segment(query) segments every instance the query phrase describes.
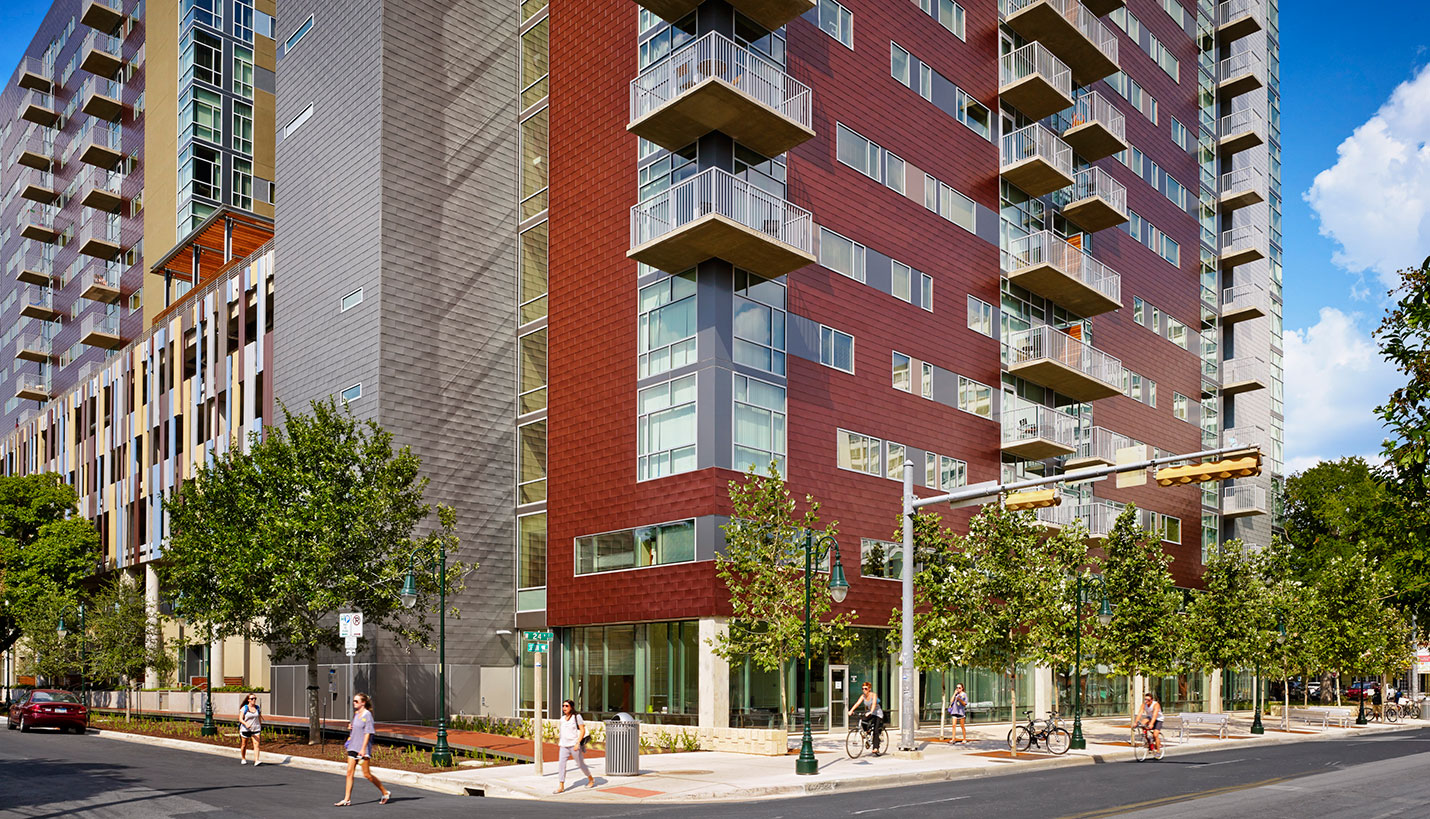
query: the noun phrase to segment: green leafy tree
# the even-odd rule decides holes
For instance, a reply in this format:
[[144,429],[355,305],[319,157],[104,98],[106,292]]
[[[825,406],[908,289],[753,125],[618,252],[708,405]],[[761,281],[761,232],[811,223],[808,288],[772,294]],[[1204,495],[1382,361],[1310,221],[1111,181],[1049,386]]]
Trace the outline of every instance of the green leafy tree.
[[[77,494],[55,472],[24,476],[0,476],[0,652],[11,647],[23,632],[22,623],[27,619],[53,623],[51,602],[75,604],[81,581],[93,572],[100,555],[99,535],[90,522],[77,516]],[[40,635],[38,642],[44,643],[48,636]]]
[[173,647],[164,641],[161,635],[151,634],[149,613],[143,588],[131,578],[118,574],[99,589],[86,609],[86,654],[89,676],[98,684],[108,680],[121,684],[128,692],[125,701],[126,720],[130,718],[133,700],[148,668],[163,679],[173,673],[176,663]]
[[[436,582],[425,572],[418,572],[419,598],[413,609],[404,609],[398,595],[412,555],[445,543],[449,554],[456,553],[455,514],[445,506],[437,509],[437,526],[420,535],[433,509],[422,500],[427,479],[419,476],[420,461],[406,446],[394,451],[391,435],[373,421],[360,422],[332,400],[312,403],[311,414],[295,414],[283,407],[283,423],[242,451],[236,447],[208,464],[198,464],[169,504],[172,534],[161,569],[165,588],[175,594],[175,611],[208,638],[239,634],[268,645],[275,659],[298,658],[307,664],[310,745],[320,739],[317,690],[319,650],[341,648],[336,612],[349,609],[363,611],[365,622],[405,641],[429,645],[432,629],[427,617],[437,607]],[[448,568],[449,595],[459,590],[469,567],[458,561]]]
[[1181,602],[1169,570],[1172,557],[1163,551],[1160,539],[1137,524],[1135,506],[1129,505],[1118,517],[1106,540],[1100,566],[1107,596],[1112,605],[1111,621],[1095,629],[1099,657],[1115,671],[1129,677],[1129,701],[1132,697],[1133,677],[1137,675],[1161,675],[1173,672],[1185,648],[1183,638],[1184,622],[1178,612]]
[[1377,552],[1383,552],[1386,535],[1398,524],[1385,513],[1393,500],[1387,487],[1364,460],[1358,457],[1347,457],[1332,461],[1323,461],[1287,479],[1284,494],[1285,527],[1288,539],[1299,547],[1287,554],[1287,568],[1303,580],[1308,580],[1321,570],[1330,559],[1368,547]]
[[[1269,605],[1277,630],[1269,664],[1276,669],[1283,682],[1284,705],[1289,708],[1289,677],[1299,673],[1307,680],[1312,670],[1320,670],[1320,660],[1317,654],[1317,646],[1312,638],[1317,619],[1313,590],[1292,571],[1294,547],[1285,538],[1274,536],[1271,543],[1261,554],[1260,567]],[[1309,685],[1302,685],[1303,704],[1309,705]]]
[[1211,548],[1202,577],[1203,587],[1192,592],[1185,619],[1189,661],[1202,670],[1254,667],[1270,659],[1265,652],[1268,635],[1275,631],[1275,623],[1261,558],[1245,547],[1241,540],[1233,539]]
[[[712,650],[729,661],[751,660],[758,669],[778,672],[782,726],[789,730],[789,712],[786,669],[790,663],[804,657],[805,602],[804,553],[807,533],[833,537],[837,531],[837,522],[819,529],[819,502],[806,495],[803,515],[797,512],[796,503],[774,463],[763,477],[752,467],[743,482],[731,481],[728,488],[732,507],[731,523],[724,525],[726,550],[716,557],[716,573],[729,590],[732,612],[728,630],[712,639]],[[831,614],[831,601],[816,578],[809,599],[811,650],[817,657],[833,645],[849,645],[851,613]]]
[[[1384,634],[1388,620],[1386,601],[1393,592],[1386,573],[1374,571],[1363,551],[1355,551],[1347,555],[1332,558],[1318,575],[1312,588],[1312,603],[1314,618],[1310,631],[1320,659],[1325,668],[1336,671],[1343,681],[1352,674],[1381,674],[1385,665]],[[1398,631],[1394,636],[1402,640],[1404,631]]]
[[[40,599],[27,607],[17,623],[23,636],[15,646],[18,657],[17,669],[20,673],[43,678],[48,685],[57,686],[64,685],[68,679],[82,673],[80,642],[82,636],[74,618],[73,601],[68,596]],[[75,622],[62,636],[57,632],[61,616],[67,617],[66,623]]]

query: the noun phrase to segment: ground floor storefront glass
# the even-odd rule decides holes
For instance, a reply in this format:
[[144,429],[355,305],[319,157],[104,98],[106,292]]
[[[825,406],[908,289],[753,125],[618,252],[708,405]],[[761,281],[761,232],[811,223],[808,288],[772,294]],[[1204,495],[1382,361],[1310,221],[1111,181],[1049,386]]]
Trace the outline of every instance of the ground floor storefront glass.
[[1152,691],[1161,704],[1164,713],[1203,712],[1209,710],[1207,676],[1198,671],[1180,674],[1149,678],[1147,690]]
[[[953,666],[945,671],[924,671],[920,676],[920,719],[926,722],[939,722],[946,689],[950,698],[959,683],[963,684],[968,697],[968,722],[973,723],[1008,721],[1012,702],[1012,680],[1005,672],[967,666]],[[1017,685],[1017,707],[1020,712],[1034,709],[1034,666],[1024,663],[1018,670]]]
[[624,711],[644,723],[693,725],[697,723],[699,654],[697,621],[683,621],[569,628],[563,632],[563,695],[576,701],[577,710],[592,719],[606,719]]
[[1240,710],[1249,710],[1253,708],[1254,687],[1255,675],[1250,671],[1242,671],[1222,670],[1222,689],[1223,710],[1229,711]]
[[[837,647],[814,658],[810,664],[810,726],[813,731],[847,730],[847,712],[859,695],[863,682],[870,681],[887,714],[894,714],[897,704],[897,693],[891,690],[891,661],[886,644],[888,631],[883,629],[855,628],[853,641],[849,647]],[[729,726],[739,728],[780,728],[780,688],[778,670],[765,671],[747,659],[731,661],[729,687],[730,705]],[[787,665],[785,670],[790,731],[803,730],[804,704],[804,664],[802,660]]]
[[[1081,669],[1082,675],[1081,701],[1084,716],[1118,716],[1131,714],[1130,694],[1127,676],[1116,674],[1107,666],[1099,664],[1084,664]],[[1057,694],[1056,705],[1062,714],[1072,716],[1074,708],[1074,693],[1072,683],[1072,669],[1062,669],[1055,675]]]

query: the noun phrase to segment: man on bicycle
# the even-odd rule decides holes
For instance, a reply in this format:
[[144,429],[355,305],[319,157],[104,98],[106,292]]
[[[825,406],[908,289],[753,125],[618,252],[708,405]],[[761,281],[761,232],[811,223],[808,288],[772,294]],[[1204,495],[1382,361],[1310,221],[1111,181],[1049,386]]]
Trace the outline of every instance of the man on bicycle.
[[1142,710],[1133,728],[1140,728],[1145,724],[1151,731],[1156,746],[1160,746],[1162,741],[1163,713],[1160,704],[1156,699],[1153,693],[1147,692],[1144,696],[1144,700]]
[[862,694],[848,711],[851,716],[861,705],[865,706],[865,714],[860,719],[860,729],[868,729],[873,740],[874,753],[877,755],[883,725],[884,713],[869,681],[862,684]]

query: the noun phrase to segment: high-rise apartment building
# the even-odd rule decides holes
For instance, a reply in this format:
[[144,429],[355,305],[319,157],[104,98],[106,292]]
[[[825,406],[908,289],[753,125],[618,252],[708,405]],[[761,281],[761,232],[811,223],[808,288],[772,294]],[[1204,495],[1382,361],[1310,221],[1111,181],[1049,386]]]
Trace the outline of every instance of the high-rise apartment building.
[[[751,466],[779,468],[797,497],[813,493],[839,532],[856,640],[811,661],[820,724],[836,728],[845,692],[870,679],[893,705],[899,670],[886,638],[902,557],[896,541],[903,461],[913,461],[920,495],[974,483],[1064,473],[1138,444],[1178,454],[1238,441],[1266,448],[1270,475],[1199,489],[1076,484],[1038,518],[1053,528],[1081,519],[1096,547],[1127,503],[1163,538],[1178,584],[1196,586],[1207,551],[1224,538],[1269,539],[1281,469],[1280,187],[1275,0],[549,0],[453,8],[437,2],[282,0],[274,11],[276,182],[270,348],[257,379],[292,408],[335,394],[422,456],[431,500],[457,508],[462,559],[479,563],[448,624],[448,699],[453,711],[530,714],[533,665],[519,631],[554,630],[546,691],[598,716],[626,710],[648,721],[727,727],[767,726],[778,719],[779,678],[748,663],[722,661],[709,646],[731,612],[714,564],[731,511],[727,487]],[[354,662],[355,683],[374,692],[383,718],[434,717],[433,656],[380,638]],[[275,665],[275,711],[301,712],[302,669]],[[1019,701],[1046,702],[1069,680],[1044,668],[1020,677]],[[1189,705],[1215,700],[1217,678],[1185,675],[1163,697]],[[971,668],[963,677],[978,702],[1006,702],[1003,679]],[[927,715],[941,697],[940,675],[914,676]],[[1124,708],[1125,688],[1097,669],[1108,713]],[[176,250],[158,267],[180,279],[186,251]],[[971,510],[953,510],[944,519],[963,528]]]

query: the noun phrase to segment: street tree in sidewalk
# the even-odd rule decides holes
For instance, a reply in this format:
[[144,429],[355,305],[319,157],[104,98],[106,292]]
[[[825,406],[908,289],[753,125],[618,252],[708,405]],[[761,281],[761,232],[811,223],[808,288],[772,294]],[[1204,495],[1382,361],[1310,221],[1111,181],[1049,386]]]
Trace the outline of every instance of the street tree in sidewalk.
[[1010,511],[1000,505],[989,504],[971,520],[968,534],[955,542],[967,564],[949,582],[948,604],[968,613],[966,631],[958,637],[967,641],[965,654],[974,665],[998,670],[1009,679],[1011,693],[1010,718],[1015,725],[1019,721],[1017,697],[1018,666],[1024,662],[1048,662],[1047,634],[1054,623],[1066,626],[1068,613],[1064,610],[1065,596],[1059,591],[1087,556],[1082,535],[1061,531],[1049,537],[1031,513]]
[[[808,532],[817,537],[836,535],[837,522],[820,529],[819,504],[812,496],[805,496],[803,514],[797,511],[796,502],[774,462],[763,476],[752,466],[742,481],[730,481],[731,521],[723,527],[726,543],[725,553],[716,556],[716,573],[729,591],[732,614],[728,629],[710,642],[716,654],[734,663],[748,660],[765,672],[778,672],[782,728],[789,731],[788,665],[804,656],[805,604],[804,552]],[[821,656],[828,647],[849,645],[851,613],[831,614],[832,603],[816,578],[809,599],[810,646],[814,656]]]
[[44,684],[57,687],[66,685],[69,678],[79,676],[82,672],[80,644],[83,636],[77,627],[67,629],[65,634],[58,633],[59,621],[66,615],[73,617],[77,598],[72,596],[59,596],[39,600],[26,607],[24,614],[16,623],[23,636],[13,645],[18,660],[16,667],[18,673],[44,679]]
[[1266,585],[1262,556],[1247,549],[1241,540],[1233,539],[1210,547],[1202,576],[1202,587],[1192,591],[1185,618],[1186,659],[1195,667],[1207,672],[1219,669],[1253,669],[1259,671],[1276,660],[1270,650],[1275,644],[1275,623],[1270,592]]
[[1163,551],[1160,538],[1138,525],[1136,506],[1129,505],[1119,514],[1105,542],[1099,566],[1112,610],[1111,621],[1096,628],[1097,657],[1117,673],[1128,676],[1129,702],[1132,698],[1135,675],[1163,675],[1174,672],[1186,649],[1184,619],[1179,612],[1181,598],[1174,585],[1169,569],[1172,557]]
[[[1318,655],[1325,668],[1337,671],[1340,681],[1337,690],[1337,704],[1348,679],[1355,674],[1381,673],[1383,669],[1385,630],[1389,620],[1386,601],[1393,592],[1386,573],[1375,571],[1368,561],[1364,550],[1355,550],[1348,554],[1333,557],[1316,576],[1312,590],[1314,618],[1310,631]],[[1404,641],[1404,629],[1395,632],[1394,637]]]
[[1295,549],[1289,541],[1279,536],[1273,536],[1271,543],[1260,555],[1260,567],[1277,631],[1270,663],[1282,679],[1284,708],[1290,708],[1289,677],[1301,674],[1303,705],[1309,705],[1310,687],[1307,683],[1312,670],[1320,670],[1321,665],[1312,636],[1316,621],[1313,589],[1296,576],[1292,568]]
[[121,574],[113,577],[97,591],[86,610],[86,654],[88,665],[87,672],[96,685],[111,680],[121,683],[126,691],[125,706],[126,721],[131,717],[133,700],[142,684],[147,670],[151,670],[161,679],[167,679],[176,667],[175,645],[149,633],[150,619],[144,590],[140,582]]
[[[77,494],[56,472],[22,476],[0,476],[0,652],[10,648],[24,631],[23,620],[54,624],[51,610],[55,601],[73,606],[77,602],[81,581],[93,572],[100,558],[100,538],[92,523],[77,514]],[[45,643],[50,635],[37,635],[36,645]]]
[[[422,501],[427,479],[419,475],[421,460],[406,447],[394,449],[391,435],[375,422],[357,420],[345,406],[331,400],[313,402],[310,414],[294,414],[284,407],[282,425],[196,468],[169,503],[172,533],[160,574],[177,614],[209,638],[238,635],[269,645],[274,660],[296,658],[307,664],[309,744],[319,742],[318,654],[342,649],[336,614],[344,610],[361,610],[366,624],[394,635],[401,642],[428,645],[433,631],[427,615],[435,611],[438,591],[428,572],[417,572],[418,601],[410,610],[403,606],[399,594],[414,551],[445,541],[449,555],[457,550],[456,515],[446,507],[433,508]],[[470,568],[458,561],[447,568],[448,594],[459,591]]]

